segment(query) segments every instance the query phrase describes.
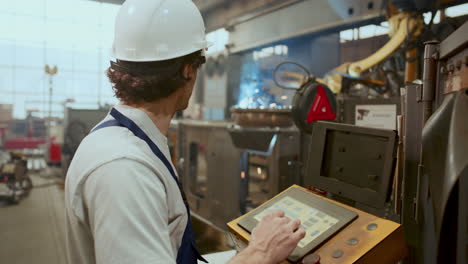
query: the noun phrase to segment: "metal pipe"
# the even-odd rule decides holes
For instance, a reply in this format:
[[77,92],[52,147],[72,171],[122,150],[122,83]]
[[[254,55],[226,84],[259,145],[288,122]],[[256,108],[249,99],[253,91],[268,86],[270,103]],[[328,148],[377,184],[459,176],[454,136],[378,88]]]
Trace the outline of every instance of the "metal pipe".
[[[429,41],[425,43],[424,57],[422,90],[419,94],[420,98],[418,101],[422,103],[421,127],[421,131],[417,131],[419,132],[422,139],[422,130],[427,121],[433,112],[433,104],[435,96],[436,83],[437,73],[437,62],[439,55],[439,41]],[[414,214],[416,223],[419,221],[419,208],[420,208],[419,204],[421,192],[421,180],[423,176],[423,170],[424,166],[423,161],[423,155],[422,146],[421,144],[419,155],[420,155],[417,176],[415,210]]]
[[438,57],[439,41],[430,41],[425,43],[424,59],[423,82],[422,93],[421,100],[423,104],[423,114],[422,118],[423,126],[432,114],[433,112],[433,104],[435,96],[435,90],[437,74],[437,61]]
[[408,83],[413,81],[417,79],[418,52],[416,48],[414,48],[407,51],[406,50],[405,56],[407,61],[405,67],[405,83]]
[[[341,91],[341,86],[343,75],[342,73],[348,73],[353,76],[358,77],[363,72],[380,63],[391,55],[409,38],[413,38],[417,36],[421,33],[423,26],[423,22],[421,17],[413,17],[413,13],[401,13],[389,19],[392,31],[390,32],[391,38],[383,47],[370,56],[359,61],[351,63],[346,63],[339,66],[331,71],[331,74],[327,75],[324,79],[326,83],[333,92],[338,93]],[[414,71],[411,75],[408,74],[407,78],[415,78],[415,64],[412,64],[407,71]],[[407,55],[411,56],[416,55],[414,50],[410,50]]]
[[[391,18],[388,22],[391,24],[391,28],[397,29],[394,34],[391,35],[391,39],[380,49],[370,56],[359,61],[351,63],[348,71],[352,76],[359,76],[363,72],[376,65],[382,61],[387,58],[397,50],[405,41],[409,37],[413,37],[419,35],[421,31],[422,27],[422,21],[420,17],[413,18],[411,13],[404,13]],[[413,36],[409,35],[413,34]]]

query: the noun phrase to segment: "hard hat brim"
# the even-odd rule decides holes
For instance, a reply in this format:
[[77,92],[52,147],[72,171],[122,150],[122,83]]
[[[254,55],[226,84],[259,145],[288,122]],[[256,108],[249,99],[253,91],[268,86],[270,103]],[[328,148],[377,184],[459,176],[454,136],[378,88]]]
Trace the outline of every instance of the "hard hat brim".
[[192,46],[194,47],[174,54],[171,54],[171,56],[163,57],[149,57],[135,58],[134,56],[130,57],[123,56],[118,54],[117,55],[114,48],[112,52],[112,57],[116,59],[125,61],[142,62],[162,61],[167,60],[178,58],[192,53],[201,50],[205,50],[214,45],[214,42],[203,41]]

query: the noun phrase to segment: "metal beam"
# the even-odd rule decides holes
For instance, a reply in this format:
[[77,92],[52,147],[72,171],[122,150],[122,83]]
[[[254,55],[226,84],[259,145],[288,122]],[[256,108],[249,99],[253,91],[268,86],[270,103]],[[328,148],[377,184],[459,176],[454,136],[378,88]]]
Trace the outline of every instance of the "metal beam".
[[[193,0],[193,1],[197,6],[200,10],[201,12],[205,12],[224,4],[226,4],[227,0]],[[116,4],[119,5],[123,4],[126,0],[89,0],[92,1],[106,3]]]
[[[256,14],[260,13],[275,6],[284,4],[284,2],[289,2],[293,0],[237,0],[235,1],[227,1],[223,4],[211,9],[202,11],[202,14],[204,18],[206,27],[208,32],[219,28],[228,26],[234,20],[241,17],[249,17]],[[294,0],[297,1],[303,1],[301,0]]]
[[384,20],[383,12],[379,9],[356,8],[353,10],[363,10],[358,13],[343,18],[336,10],[335,6],[330,6],[328,0],[303,0],[275,9],[270,12],[266,12],[245,20],[234,21],[229,28],[231,33],[230,38],[229,49],[231,53],[239,52],[287,39],[312,34],[322,34],[326,32],[338,31],[348,27],[365,24],[378,23]]
[[444,59],[455,53],[463,48],[467,45],[468,45],[468,22],[466,22],[460,27],[452,34],[443,41],[440,46],[440,59]]
[[89,0],[92,1],[105,3],[109,3],[119,5],[123,4],[126,1],[124,0]]
[[[227,21],[233,19],[254,13],[262,12],[263,9],[271,8],[273,6],[284,2],[295,1],[303,1],[301,0],[290,0],[286,1],[282,0],[238,0],[234,1],[224,0],[193,0],[194,4],[199,8],[205,20],[207,32],[226,26]],[[91,1],[115,4],[119,5],[123,4],[126,0],[88,0]]]

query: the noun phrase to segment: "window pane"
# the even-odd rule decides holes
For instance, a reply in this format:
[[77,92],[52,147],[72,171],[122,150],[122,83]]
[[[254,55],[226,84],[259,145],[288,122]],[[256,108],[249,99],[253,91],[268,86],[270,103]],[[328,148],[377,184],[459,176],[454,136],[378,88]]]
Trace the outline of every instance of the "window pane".
[[113,97],[113,92],[105,74],[111,58],[111,50],[113,39],[115,18],[121,6],[98,1],[80,0],[18,0],[4,2],[0,7],[0,101],[7,101],[11,103],[16,103],[14,112],[17,117],[25,117],[27,108],[38,108],[41,112],[34,115],[41,116],[47,115],[49,77],[44,72],[45,64],[58,67],[58,74],[53,77],[53,110],[61,113],[62,107],[60,102],[72,97],[77,100],[76,104],[84,108],[97,108],[98,102],[115,104],[117,100]]
[[1,15],[4,15],[6,13],[13,13],[13,12],[15,9],[15,1],[2,1],[4,2],[0,5],[0,9]]
[[119,101],[114,97],[114,92],[113,92],[111,83],[110,82],[105,74],[103,74],[101,80],[101,84],[100,88],[101,94],[101,103],[106,104],[104,103],[115,104]]
[[95,49],[99,47],[100,45],[100,41],[101,37],[97,28],[97,26],[90,26],[82,24],[77,24],[73,26],[73,32],[74,32],[71,37],[72,37],[74,46],[78,48],[79,49]]
[[460,5],[459,5],[447,8],[446,11],[446,15],[452,17],[454,17],[468,14],[468,4],[462,4]]
[[5,13],[0,13],[0,38],[5,39],[12,40],[16,39],[15,21],[15,17],[13,14]]
[[59,72],[66,70],[72,70],[73,52],[74,51],[70,48],[67,49],[63,48],[47,48],[46,53],[46,59],[45,63],[51,65],[57,65],[59,69]]
[[46,79],[46,75],[42,68],[34,69],[16,68],[15,73],[15,91],[21,92],[25,92],[26,95],[40,93],[44,93],[44,82]]
[[15,40],[20,41],[32,41],[41,42],[45,41],[45,28],[44,19],[41,17],[19,16],[15,16]]
[[56,76],[55,74],[53,81],[54,87],[54,94],[63,98],[72,98],[74,97],[73,90],[73,73],[70,71],[62,70],[61,71],[59,67],[59,71]]
[[15,13],[20,15],[24,15],[40,17],[44,16],[44,0],[17,0],[13,1],[10,1],[15,3],[14,10]]
[[75,1],[69,0],[46,0],[46,15],[48,19],[52,19],[56,20],[72,22],[73,21],[74,13],[74,7],[73,2]]
[[103,3],[102,2],[100,11],[101,13],[101,22],[103,25],[108,24],[113,26],[115,21],[115,19],[120,9],[121,5],[107,3]]
[[110,48],[111,48],[113,43],[114,37],[114,32],[113,27],[101,27],[98,32],[100,44],[100,47],[109,49]]
[[24,118],[26,115],[26,109],[24,97],[16,95],[16,96],[13,97],[13,114],[15,117]]
[[6,65],[9,67],[14,64],[14,58],[15,50],[14,41],[8,40],[0,40],[0,65]]
[[95,26],[100,23],[100,5],[101,5],[98,1],[82,0],[73,0],[73,12],[74,22],[81,25],[90,25]]
[[74,25],[70,22],[66,22],[58,20],[52,20],[48,19],[46,24],[45,31],[47,43],[48,48],[49,47],[61,48],[68,47],[72,47],[74,38],[73,39],[74,29]]
[[106,71],[110,65],[110,61],[114,59],[113,58],[111,54],[111,49],[109,48],[102,48],[100,52],[100,67],[99,71],[103,73],[104,76]]
[[93,73],[90,73],[76,72],[74,76],[75,77],[73,85],[73,89],[76,96],[84,96],[88,97],[89,100],[93,100],[97,101],[97,95],[99,83],[98,79],[97,74]]
[[42,69],[44,65],[44,52],[43,43],[21,42],[16,44],[15,53],[16,65],[32,67],[38,67]]
[[4,97],[5,96],[10,92],[13,90],[13,69],[10,67],[6,67],[0,66],[0,100],[3,101]]
[[73,63],[74,67],[74,69],[78,70],[89,71],[97,71],[99,67],[99,54],[97,49],[95,50],[75,50],[74,55]]

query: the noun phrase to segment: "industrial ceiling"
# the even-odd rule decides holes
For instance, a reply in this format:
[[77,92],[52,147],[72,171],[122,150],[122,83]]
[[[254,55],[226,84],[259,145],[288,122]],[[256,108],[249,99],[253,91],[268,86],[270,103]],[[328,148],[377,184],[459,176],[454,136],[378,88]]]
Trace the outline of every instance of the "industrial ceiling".
[[[193,1],[199,8],[202,12],[215,8],[227,2],[226,0],[193,0]],[[116,4],[121,4],[126,0],[90,0],[93,1],[102,2]]]

